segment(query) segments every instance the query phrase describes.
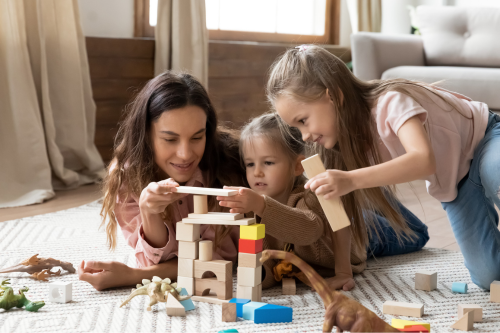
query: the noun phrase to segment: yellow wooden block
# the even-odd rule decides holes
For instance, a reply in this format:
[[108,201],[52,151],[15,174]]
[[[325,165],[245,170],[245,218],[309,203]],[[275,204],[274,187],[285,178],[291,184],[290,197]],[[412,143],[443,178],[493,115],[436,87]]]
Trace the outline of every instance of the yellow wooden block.
[[251,225],[245,226],[240,226],[240,238],[243,239],[257,240],[261,239],[265,237],[265,225],[263,224],[255,224]]
[[411,321],[393,318],[391,324],[394,328],[401,329],[405,328],[405,326],[410,325],[420,325],[424,327],[428,330],[430,331],[430,324],[421,322]]

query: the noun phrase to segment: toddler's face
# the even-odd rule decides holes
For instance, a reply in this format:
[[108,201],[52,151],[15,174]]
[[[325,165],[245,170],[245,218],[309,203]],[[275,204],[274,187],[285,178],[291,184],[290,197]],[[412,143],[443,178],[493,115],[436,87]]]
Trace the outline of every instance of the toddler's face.
[[315,142],[329,149],[334,147],[338,140],[338,135],[335,130],[337,121],[335,111],[335,107],[328,94],[325,94],[321,99],[307,103],[299,101],[290,96],[281,96],[275,102],[275,107],[278,114],[288,125],[298,128],[301,132],[303,141]]
[[272,144],[268,138],[262,137],[255,137],[244,144],[243,151],[244,160],[246,171],[247,180],[252,190],[262,195],[267,195],[274,199],[279,200],[284,196],[288,195],[287,191],[292,183],[291,176],[293,175],[289,161],[284,153],[277,146]]

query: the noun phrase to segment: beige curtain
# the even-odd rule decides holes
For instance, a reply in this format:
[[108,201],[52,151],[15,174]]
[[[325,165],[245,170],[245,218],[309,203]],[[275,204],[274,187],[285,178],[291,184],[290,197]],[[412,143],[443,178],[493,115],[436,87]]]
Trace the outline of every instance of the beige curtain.
[[208,32],[206,26],[205,0],[158,0],[158,10],[157,25],[155,29],[155,38],[156,42],[155,57],[155,76],[170,69],[188,72],[194,76],[207,88],[208,82]]
[[105,175],[103,162],[94,144],[95,120],[95,105],[92,98],[89,71],[84,38],[80,26],[77,0],[0,0],[0,208],[26,205],[41,202],[54,196],[54,189],[67,189],[94,182]]
[[382,20],[382,0],[347,0],[347,6],[349,11],[352,30],[354,33],[362,31],[371,32],[381,32]]

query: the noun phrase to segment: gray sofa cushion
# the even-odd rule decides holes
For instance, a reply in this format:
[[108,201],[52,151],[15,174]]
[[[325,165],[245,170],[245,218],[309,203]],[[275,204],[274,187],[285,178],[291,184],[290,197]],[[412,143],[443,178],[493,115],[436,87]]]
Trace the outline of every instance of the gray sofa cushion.
[[474,100],[486,103],[490,109],[500,110],[500,68],[449,67],[433,66],[398,66],[385,71],[382,75],[382,79],[402,78],[430,83],[440,81],[445,79],[446,81],[438,85],[446,89],[460,93],[469,97]]
[[500,8],[462,7],[440,6],[418,6],[417,15],[421,33],[422,34],[427,65],[466,66],[500,67]]

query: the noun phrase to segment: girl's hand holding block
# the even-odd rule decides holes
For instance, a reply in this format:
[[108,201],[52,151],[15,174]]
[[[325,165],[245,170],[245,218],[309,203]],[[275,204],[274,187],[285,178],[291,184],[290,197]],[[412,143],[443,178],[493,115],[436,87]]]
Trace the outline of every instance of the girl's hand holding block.
[[239,191],[237,195],[228,197],[220,196],[217,197],[220,206],[225,207],[231,208],[229,213],[244,213],[253,212],[261,217],[265,208],[265,202],[264,197],[260,195],[251,189],[242,187],[232,187],[224,186],[224,189],[237,190]]

